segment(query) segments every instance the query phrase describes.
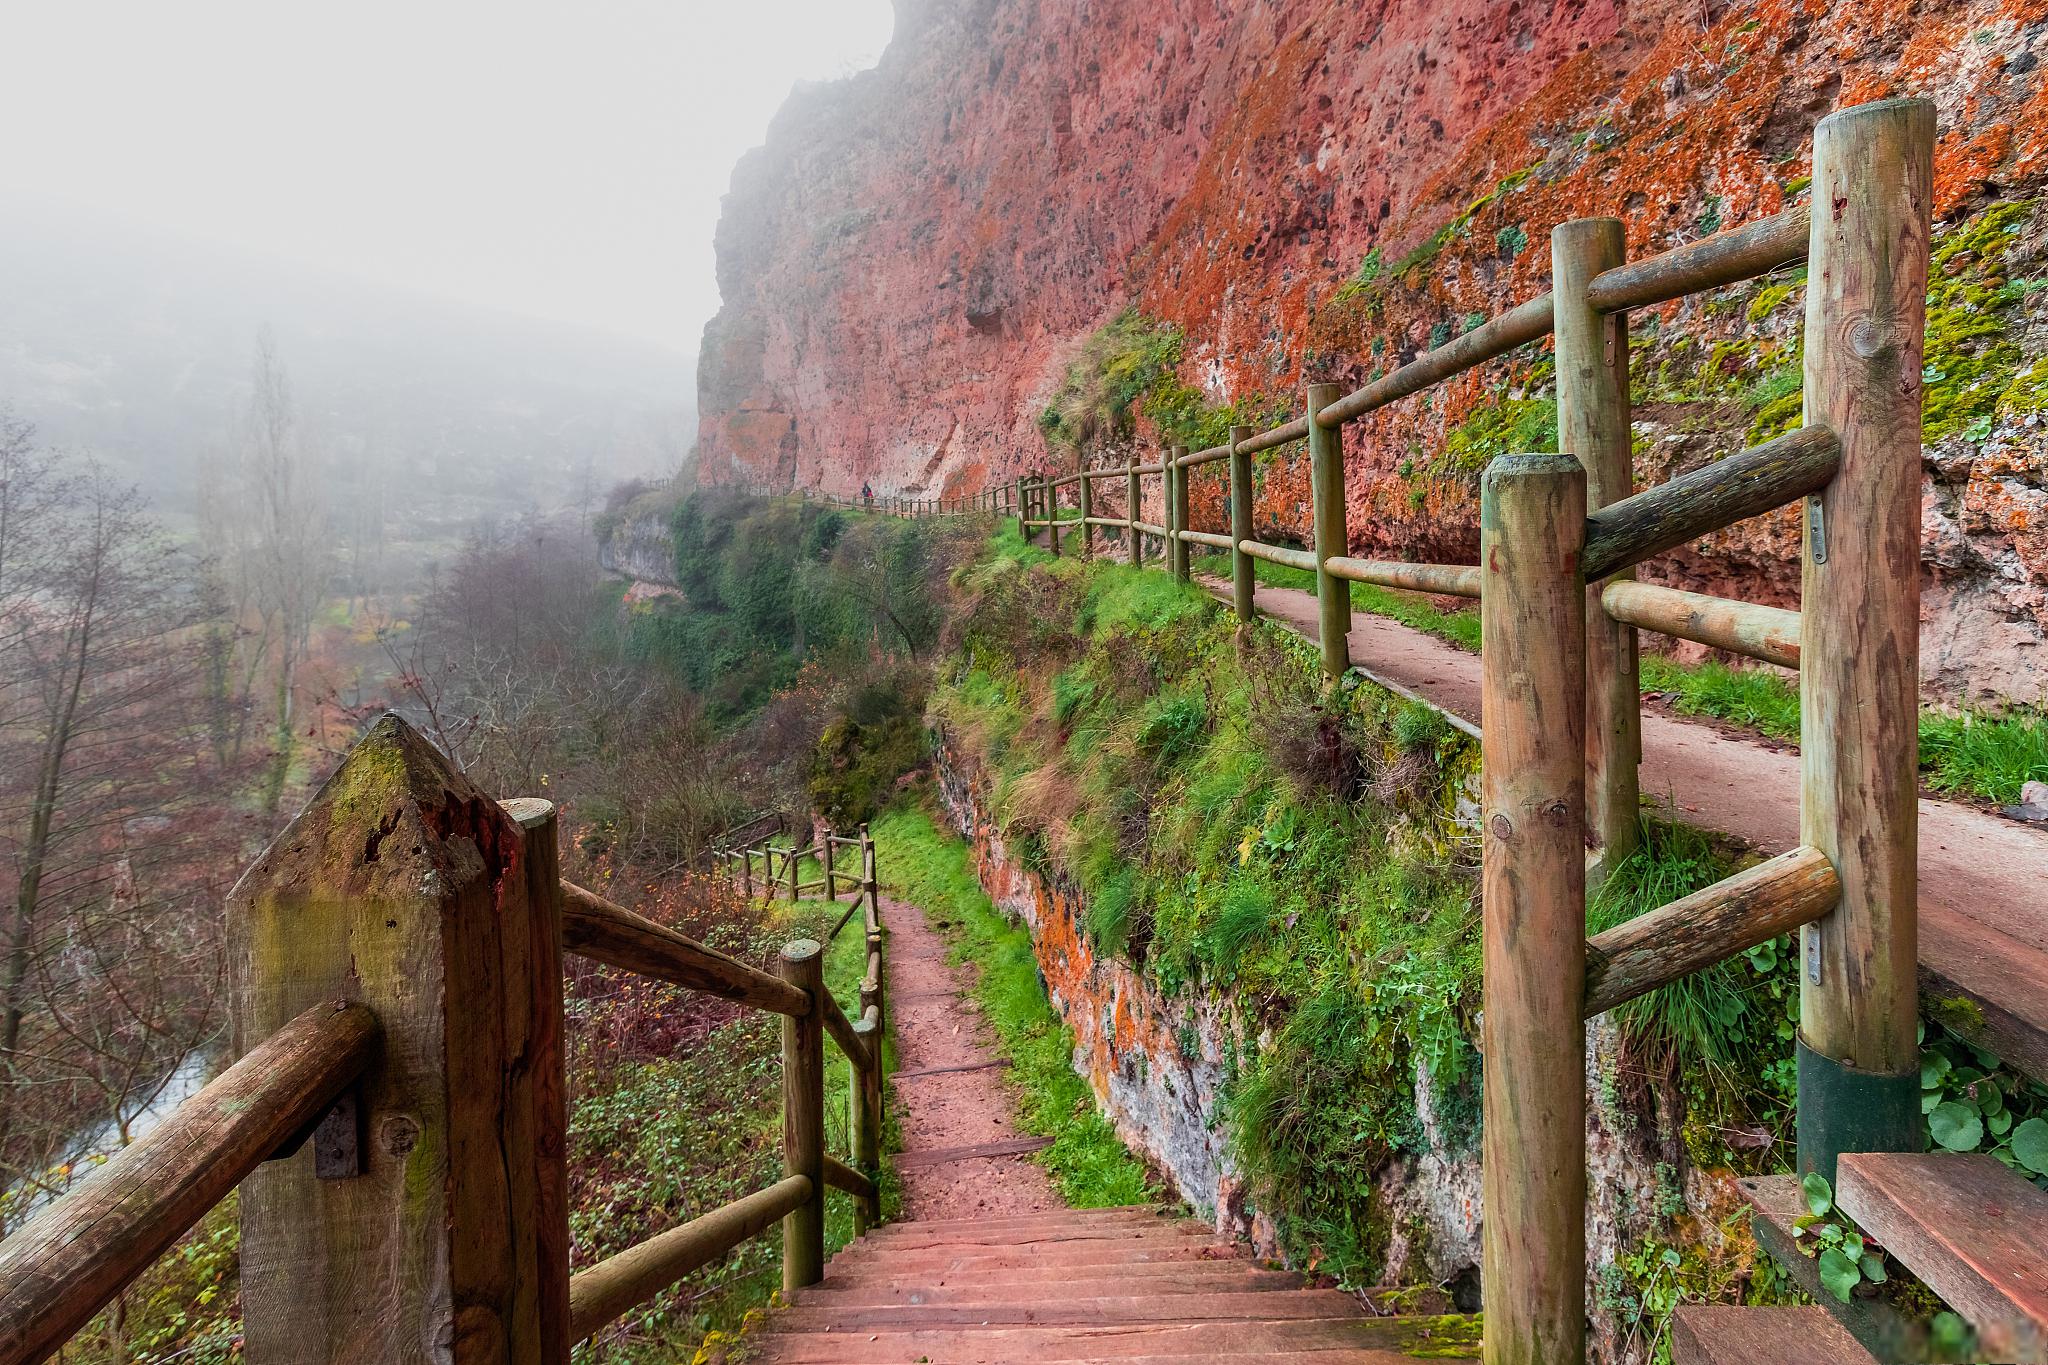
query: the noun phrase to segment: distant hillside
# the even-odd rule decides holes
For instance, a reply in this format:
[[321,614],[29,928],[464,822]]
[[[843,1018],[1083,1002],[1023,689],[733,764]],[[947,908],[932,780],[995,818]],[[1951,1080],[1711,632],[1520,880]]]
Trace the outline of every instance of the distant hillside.
[[[402,516],[449,525],[531,505],[562,506],[623,476],[670,474],[694,439],[693,358],[638,341],[424,296],[119,223],[75,217],[32,202],[0,198],[0,401],[35,423],[49,442],[92,451],[130,472],[175,519],[189,512],[200,453],[224,440],[248,392],[251,357],[259,327],[271,326],[315,449],[337,489],[403,478]],[[434,538],[415,523],[412,537]]]

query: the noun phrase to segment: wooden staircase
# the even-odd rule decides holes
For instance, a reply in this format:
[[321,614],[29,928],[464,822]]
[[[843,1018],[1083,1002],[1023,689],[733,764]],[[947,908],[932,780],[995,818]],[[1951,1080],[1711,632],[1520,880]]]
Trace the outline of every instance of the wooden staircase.
[[1478,1319],[1459,1316],[1376,1316],[1351,1293],[1307,1287],[1300,1275],[1262,1268],[1199,1221],[1168,1218],[1149,1208],[1120,1208],[953,1221],[908,1222],[876,1229],[839,1252],[820,1284],[800,1290],[750,1338],[750,1362],[849,1365],[877,1362],[928,1362],[932,1365],[1106,1361],[1312,1362],[1316,1365],[1410,1365],[1419,1351],[1434,1359],[1477,1359]]
[[[2048,1193],[1988,1155],[1865,1153],[1839,1157],[1836,1204],[1865,1233],[1977,1328],[1980,1349],[1971,1359],[2048,1362]],[[1817,1268],[1794,1244],[1794,1220],[1806,1211],[1796,1176],[1778,1176],[1741,1181],[1758,1240],[1822,1307],[1794,1309],[1680,1308],[1674,1338],[1674,1365],[1712,1365],[1737,1359],[1757,1365],[1822,1359],[1847,1362],[1927,1359],[1922,1327],[1881,1300],[1853,1298],[1846,1306],[1819,1286]]]

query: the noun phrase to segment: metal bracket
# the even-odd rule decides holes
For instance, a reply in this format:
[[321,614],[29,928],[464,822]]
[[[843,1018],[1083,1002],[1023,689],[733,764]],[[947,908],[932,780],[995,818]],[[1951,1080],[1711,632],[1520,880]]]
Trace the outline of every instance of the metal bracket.
[[1827,542],[1822,500],[1819,495],[1812,495],[1806,499],[1809,548],[1814,564],[1824,564],[1827,560]]
[[358,1084],[343,1091],[320,1117],[285,1141],[267,1160],[274,1161],[294,1156],[310,1138],[313,1144],[315,1176],[323,1180],[351,1179],[365,1174],[364,1111]]

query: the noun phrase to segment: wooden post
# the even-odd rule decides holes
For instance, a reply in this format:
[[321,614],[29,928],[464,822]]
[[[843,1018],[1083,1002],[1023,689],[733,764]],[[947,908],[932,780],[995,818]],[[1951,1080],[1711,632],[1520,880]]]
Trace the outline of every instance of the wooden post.
[[1045,495],[1045,516],[1051,553],[1056,557],[1062,554],[1061,544],[1060,525],[1058,518],[1059,494],[1055,481],[1050,474],[1041,477]]
[[800,865],[801,859],[795,844],[795,833],[791,833],[792,846],[785,856],[785,872],[787,880],[788,898],[793,905],[800,899],[799,885]]
[[785,1176],[803,1175],[812,1181],[812,1198],[784,1218],[784,1289],[792,1290],[814,1284],[823,1277],[824,1185],[823,1165],[823,1067],[822,948],[815,941],[804,939],[785,944],[776,963],[779,976],[808,995],[814,1006],[804,1017],[782,1017]]
[[262,1166],[241,1185],[241,1280],[246,1356],[253,1363],[447,1359],[453,1362],[566,1362],[566,1222],[562,1196],[559,899],[532,892],[553,834],[552,813],[526,807],[532,837],[396,715],[374,724],[304,811],[236,885],[228,907],[231,1018],[236,1050],[244,1052],[317,1003],[344,998],[370,1007],[383,1031],[382,1057],[364,1075],[359,1104],[365,1174],[342,1182],[318,1179],[312,1151]]
[[[848,1113],[850,1154],[856,1167],[871,1180],[880,1181],[880,1072],[883,1065],[881,1030],[867,1019],[854,1021],[852,1027],[867,1050],[872,1063],[868,1066],[851,1065],[849,1069]],[[872,1198],[857,1199],[855,1207],[855,1236],[861,1235],[880,1221],[879,1195]]]
[[834,855],[834,843],[829,830],[823,844],[823,878],[825,886],[826,899],[831,900],[835,899]]
[[1497,458],[1483,475],[1481,521],[1483,710],[1482,796],[1483,834],[1483,1279],[1486,1313],[1483,1358],[1487,1365],[1580,1365],[1584,1361],[1585,1067],[1581,1010],[1585,961],[1584,771],[1585,593],[1578,566],[1585,512],[1585,475],[1569,455],[1508,455]]
[[1170,494],[1173,505],[1173,571],[1176,578],[1186,583],[1191,578],[1191,548],[1180,534],[1190,529],[1189,469],[1179,462],[1190,452],[1185,445],[1176,445],[1170,449],[1167,456]]
[[1093,558],[1092,531],[1089,520],[1093,515],[1092,481],[1087,470],[1083,468],[1078,484],[1078,503],[1081,531],[1081,553],[1084,558]]
[[753,860],[753,849],[749,846],[739,850],[742,861],[742,881],[743,899],[750,904],[753,897],[753,880],[752,876]]
[[[1588,303],[1587,288],[1594,276],[1624,262],[1626,230],[1617,218],[1590,218],[1564,222],[1553,229],[1552,241],[1559,450],[1575,456],[1584,468],[1589,512],[1626,498],[1633,492],[1626,313],[1601,314]],[[1587,630],[1586,771],[1589,836],[1594,857],[1588,884],[1593,890],[1635,847],[1638,827],[1641,736],[1637,641],[1635,627],[1609,617],[1600,601],[1601,583],[1588,584]],[[1615,577],[1634,577],[1632,568]]]
[[557,812],[553,803],[542,798],[514,798],[501,803],[522,833],[530,939],[533,1030],[529,1037],[526,1069],[532,1080],[533,1145],[538,1183],[535,1266],[540,1292],[540,1360],[566,1363],[571,1345],[569,1290],[570,1241],[568,1211],[566,1082],[564,1044],[562,893]]
[[1135,568],[1142,567],[1144,559],[1142,536],[1134,524],[1142,519],[1142,493],[1141,480],[1134,458],[1126,461],[1126,486],[1127,522],[1131,523],[1127,528],[1127,551],[1130,565]]
[[1891,100],[1838,111],[1816,127],[1804,370],[1805,421],[1836,431],[1842,459],[1833,483],[1806,504],[1801,637],[1802,841],[1828,854],[1841,880],[1837,910],[1802,929],[1797,1129],[1799,1167],[1833,1178],[1842,1151],[1919,1151],[1922,1147],[1917,1044],[1917,744],[1921,489],[1921,384],[1935,114],[1925,100]]
[[1250,624],[1255,618],[1255,577],[1253,560],[1241,547],[1241,542],[1253,538],[1253,483],[1251,454],[1238,448],[1253,437],[1254,429],[1248,426],[1233,426],[1230,431],[1230,501],[1228,531],[1232,541],[1231,560],[1234,610],[1240,624]]
[[1160,524],[1165,528],[1162,547],[1165,571],[1178,578],[1178,548],[1180,543],[1176,534],[1175,514],[1177,503],[1175,495],[1175,472],[1173,464],[1173,447],[1167,447],[1160,452],[1159,460],[1162,483],[1162,508]]
[[1325,673],[1334,681],[1349,668],[1348,637],[1351,621],[1349,583],[1330,574],[1325,566],[1327,559],[1348,554],[1345,503],[1345,479],[1341,431],[1320,425],[1316,418],[1321,409],[1343,397],[1343,387],[1333,384],[1310,384],[1306,396],[1313,510],[1313,548],[1317,562],[1316,585],[1319,607],[1319,637]]

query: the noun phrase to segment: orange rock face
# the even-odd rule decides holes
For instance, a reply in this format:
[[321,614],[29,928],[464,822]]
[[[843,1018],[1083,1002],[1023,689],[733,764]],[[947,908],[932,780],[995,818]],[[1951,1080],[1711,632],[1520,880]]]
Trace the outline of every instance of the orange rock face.
[[[725,308],[708,328],[700,373],[700,458],[705,478],[932,496],[966,493],[1076,456],[1048,451],[1038,420],[1085,337],[1128,306],[1184,335],[1179,378],[1211,402],[1293,403],[1309,378],[1358,385],[1548,286],[1550,228],[1571,216],[1620,216],[1637,257],[1775,212],[1804,189],[1813,122],[1839,105],[1909,93],[1937,103],[1937,231],[1965,232],[1989,207],[2030,200],[2048,169],[2048,0],[1832,4],[1828,0],[1361,3],[1195,0],[903,0],[895,40],[876,71],[798,93],[736,172],[717,241]],[[1970,420],[1929,426],[1928,674],[1937,691],[2038,701],[2048,684],[2042,396],[2010,401],[1990,393],[2048,352],[2048,290],[2036,290],[2043,215],[2028,211],[1991,258],[1982,247],[1951,265],[2014,291],[1965,348],[2010,347],[1992,380],[1929,368],[1928,385],[1974,385]],[[1798,358],[1799,279],[1790,277],[1677,303],[1636,319],[1638,482],[1649,483],[1741,447]],[[1347,427],[1349,524],[1356,552],[1466,561],[1476,548],[1476,462],[1442,455],[1500,404],[1548,394],[1548,352],[1533,348]],[[1797,594],[1796,523],[1783,516],[1739,528],[1646,571],[1654,579],[1785,604]],[[1262,462],[1259,523],[1280,534],[1306,531],[1306,460],[1284,450]],[[1193,481],[1197,526],[1220,523],[1220,484],[1208,472]],[[1080,455],[1122,460],[1131,436]],[[1138,403],[1137,444],[1157,442]]]

